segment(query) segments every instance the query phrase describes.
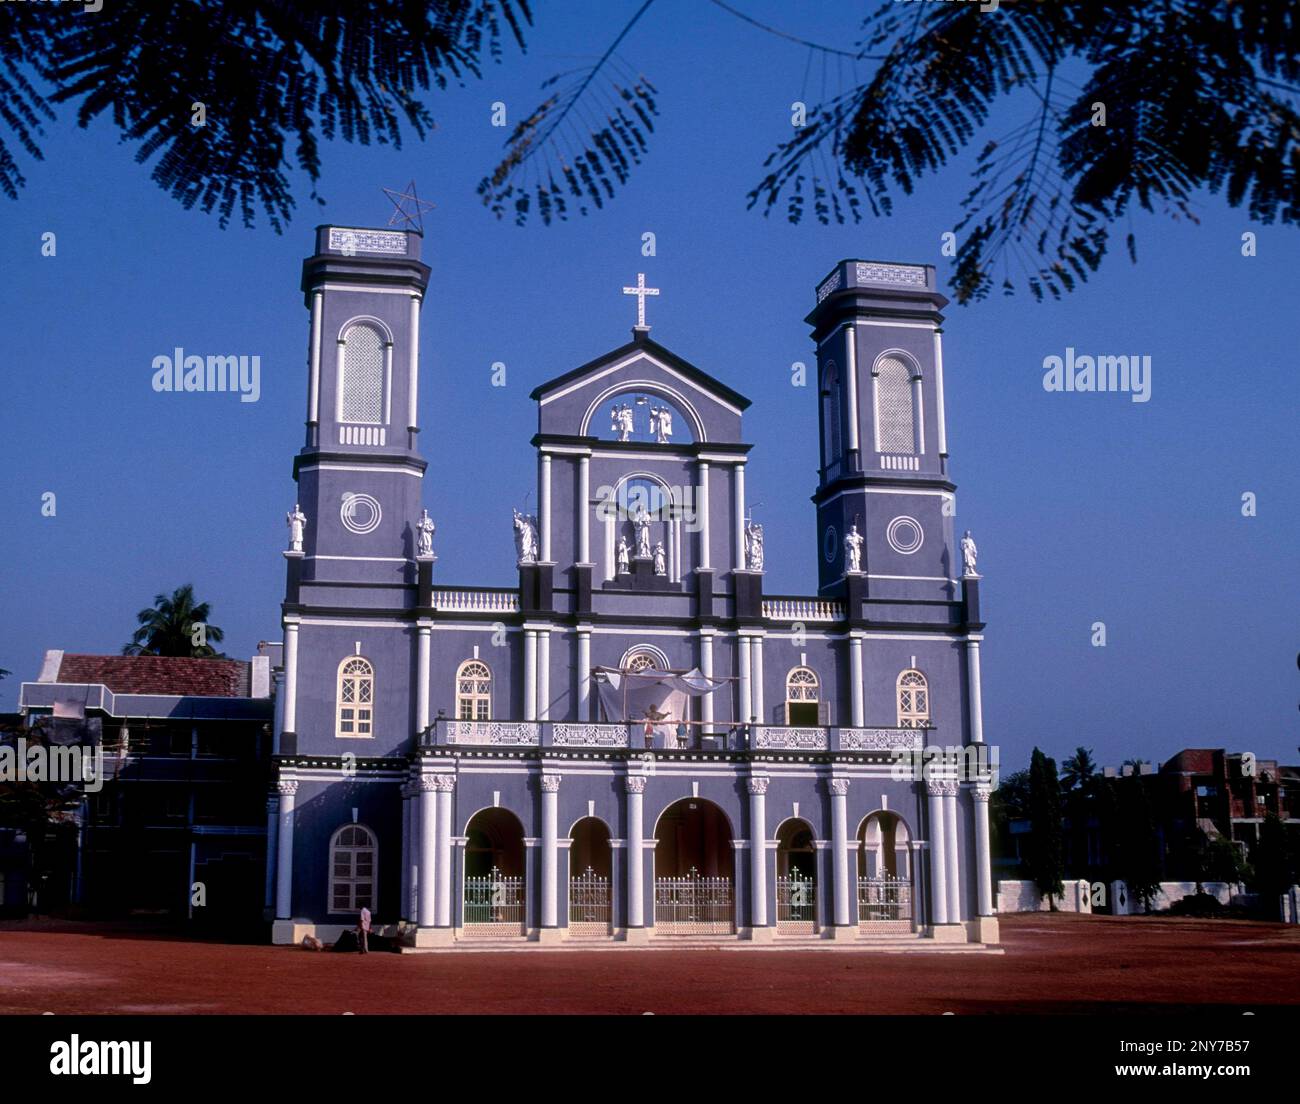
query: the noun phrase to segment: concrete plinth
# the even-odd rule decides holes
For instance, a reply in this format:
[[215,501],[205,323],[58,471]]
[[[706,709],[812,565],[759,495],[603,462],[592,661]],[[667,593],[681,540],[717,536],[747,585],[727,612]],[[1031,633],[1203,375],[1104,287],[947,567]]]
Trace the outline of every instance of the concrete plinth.
[[418,948],[425,947],[444,947],[451,946],[455,943],[454,930],[449,927],[425,927],[416,929],[413,945]]
[[558,944],[564,942],[567,934],[564,928],[542,928],[537,931],[537,942],[543,944]]
[[625,942],[632,943],[645,944],[650,942],[651,937],[649,929],[642,927],[629,927],[626,931],[623,938]]
[[965,924],[960,923],[951,924],[933,925],[930,930],[930,936],[935,942],[944,943],[965,943],[969,942]]
[[750,942],[763,943],[770,943],[775,941],[775,929],[771,927],[755,927],[750,929],[749,938]]
[[1000,941],[999,920],[993,916],[978,917],[975,941],[982,944],[997,945]]
[[856,940],[859,933],[858,925],[834,925],[828,929],[827,938],[837,941]]

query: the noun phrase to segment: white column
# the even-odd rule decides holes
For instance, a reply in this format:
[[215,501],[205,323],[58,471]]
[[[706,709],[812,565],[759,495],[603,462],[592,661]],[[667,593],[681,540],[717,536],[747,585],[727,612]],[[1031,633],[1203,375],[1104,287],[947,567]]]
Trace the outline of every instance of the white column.
[[766,837],[765,796],[769,782],[767,777],[751,777],[748,781],[751,830],[750,842],[751,864],[751,919],[753,929],[768,927],[766,880]]
[[833,779],[829,781],[832,809],[833,885],[833,912],[834,924],[838,926],[851,925],[854,921],[851,911],[850,904],[853,895],[850,884],[849,865],[847,801],[848,779]]
[[846,356],[846,365],[849,413],[848,430],[848,450],[855,450],[859,449],[859,405],[858,382],[856,367],[856,335],[855,328],[851,323],[845,326]]
[[710,466],[707,461],[700,460],[697,464],[699,487],[697,503],[699,534],[699,551],[698,566],[706,569],[711,567],[710,537],[709,477]]
[[851,636],[849,640],[850,654],[851,727],[863,727],[865,723],[863,672],[863,640],[861,636]]
[[944,385],[941,336],[942,330],[937,328],[934,332],[934,350],[937,417],[938,447],[940,455],[947,455]]
[[284,623],[285,640],[284,645],[284,685],[285,697],[283,711],[283,730],[296,734],[296,702],[298,635],[299,625],[296,619]]
[[411,852],[410,813],[411,804],[409,786],[404,784],[399,788],[402,804],[401,835],[401,859],[399,889],[400,890],[398,920],[409,919],[411,873],[410,856]]
[[736,569],[743,570],[745,566],[744,543],[745,478],[744,471],[744,465],[737,463],[735,467],[735,508],[734,531],[735,563]]
[[537,689],[538,697],[537,720],[549,720],[550,690],[550,647],[551,633],[549,629],[541,629],[537,631],[538,645],[538,666]]
[[[713,678],[713,632],[701,630],[699,642],[700,650],[700,671],[707,678]],[[701,699],[701,722],[706,727],[711,728],[714,722],[714,705],[713,694],[706,694]]]
[[579,627],[577,631],[578,670],[577,675],[577,716],[580,721],[590,721],[594,719],[591,692],[590,627]]
[[627,843],[628,859],[627,887],[628,891],[628,928],[644,928],[643,813],[643,795],[646,782],[645,777],[626,777],[628,811]]
[[978,905],[978,916],[989,916],[993,914],[990,844],[989,811],[990,787],[986,785],[976,785],[971,790],[975,816],[975,841]]
[[419,322],[421,298],[413,294],[410,303],[410,343],[408,428],[414,430],[418,428],[418,387],[419,365]]
[[277,843],[277,874],[275,919],[290,919],[292,905],[293,847],[295,802],[298,783],[294,781],[282,781],[277,783],[279,798],[279,829]]
[[264,906],[270,909],[275,903],[276,883],[275,879],[278,833],[278,796],[268,796],[266,804],[267,818],[266,853],[266,871],[264,895]]
[[962,907],[959,884],[960,851],[958,842],[957,807],[957,795],[960,788],[956,782],[945,783],[944,797],[945,811],[944,817],[946,870],[948,881],[948,906],[950,923],[959,923],[962,919]]
[[946,840],[943,791],[944,783],[927,782],[931,868],[930,886],[933,905],[933,925],[948,924],[948,883],[945,858]]
[[524,629],[524,720],[529,721],[535,720],[537,715],[537,683],[536,630]]
[[742,724],[749,723],[752,712],[751,661],[751,645],[749,636],[738,636],[739,658],[738,713],[738,722]]
[[590,563],[590,520],[591,514],[589,472],[589,457],[583,455],[579,460],[578,511],[579,540],[578,563]]
[[417,630],[417,687],[416,722],[417,744],[421,735],[430,724],[429,708],[431,635],[431,625],[418,625]]
[[541,928],[558,928],[557,892],[558,886],[558,793],[561,775],[542,775],[540,780],[542,800],[541,909]]
[[766,724],[766,717],[764,707],[763,636],[754,636],[752,644],[752,690],[753,700],[752,713],[758,724]]
[[435,903],[436,909],[435,922],[437,927],[451,927],[452,860],[451,836],[452,816],[452,796],[456,778],[449,774],[435,775],[434,781],[437,793],[437,821],[435,835]]
[[314,424],[319,422],[320,364],[323,292],[318,290],[312,294],[308,408],[308,422]]
[[539,493],[540,533],[540,562],[551,562],[551,455],[543,452],[540,457],[540,488]]
[[970,714],[970,736],[973,743],[983,743],[982,714],[982,698],[979,641],[967,640],[967,666],[968,694]]
[[418,787],[413,783],[406,786],[409,842],[407,860],[408,866],[406,898],[404,904],[404,911],[407,919],[413,922],[418,920],[418,889],[421,872],[420,839],[420,807],[418,799]]
[[433,927],[435,922],[436,846],[436,805],[435,780],[431,775],[419,778],[418,792],[420,831],[420,873],[418,879],[418,926],[423,927]]

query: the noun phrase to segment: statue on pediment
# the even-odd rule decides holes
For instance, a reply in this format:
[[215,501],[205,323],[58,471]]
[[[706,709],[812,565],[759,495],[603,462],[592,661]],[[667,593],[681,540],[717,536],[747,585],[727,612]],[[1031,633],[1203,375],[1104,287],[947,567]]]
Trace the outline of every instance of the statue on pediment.
[[658,576],[666,576],[666,554],[663,542],[661,541],[656,543],[653,554],[653,558],[654,574]]
[[537,520],[534,516],[521,514],[518,510],[513,510],[513,516],[519,564],[535,563],[538,555]]
[[655,437],[657,443],[668,443],[673,433],[673,414],[671,409],[665,406],[656,407],[652,405],[650,409],[650,431]]
[[289,551],[302,552],[306,519],[306,515],[302,512],[299,504],[295,503],[294,509],[285,516],[290,532]]
[[630,551],[626,538],[620,537],[618,544],[617,555],[617,572],[621,574],[630,572]]
[[862,570],[861,564],[862,550],[864,541],[855,524],[850,526],[849,532],[844,538],[844,544],[846,556],[846,572],[860,574]]

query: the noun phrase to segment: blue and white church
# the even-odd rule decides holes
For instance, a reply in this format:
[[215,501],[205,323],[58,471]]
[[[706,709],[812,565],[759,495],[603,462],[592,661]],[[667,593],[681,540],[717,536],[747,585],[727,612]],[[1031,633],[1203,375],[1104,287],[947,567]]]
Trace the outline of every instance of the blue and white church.
[[430,462],[419,449],[420,317],[429,275],[417,231],[320,226],[301,284],[310,317],[305,442],[295,459],[275,729],[266,890],[275,943],[334,938],[369,907],[377,927],[421,948],[479,940],[652,942],[682,940],[995,943],[986,778],[924,759],[926,747],[982,751],[979,581],[973,540],[956,538],[945,424],[942,308],[933,266],[841,260],[818,285],[810,315],[820,421],[810,554],[818,575],[812,594],[765,593],[762,528],[746,512],[745,396],[649,336],[644,278],[628,289],[640,309],[631,340],[536,387],[536,512],[486,505],[482,532],[516,539],[518,585],[497,587],[441,580],[424,485]]

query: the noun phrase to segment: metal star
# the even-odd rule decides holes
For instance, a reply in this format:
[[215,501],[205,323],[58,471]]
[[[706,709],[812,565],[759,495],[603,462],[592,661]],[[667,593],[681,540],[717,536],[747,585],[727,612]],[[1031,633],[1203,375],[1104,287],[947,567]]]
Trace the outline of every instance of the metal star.
[[396,209],[390,218],[387,225],[409,227],[423,233],[424,228],[422,215],[424,211],[433,209],[435,205],[418,197],[414,180],[412,180],[404,192],[386,188],[382,189],[389,200],[394,204]]

